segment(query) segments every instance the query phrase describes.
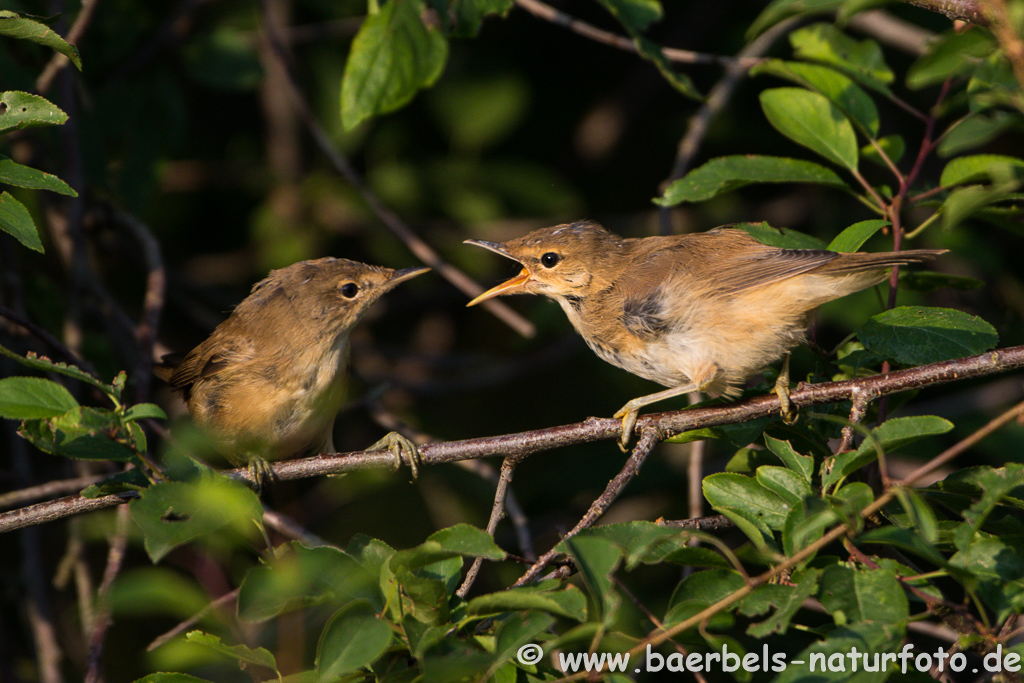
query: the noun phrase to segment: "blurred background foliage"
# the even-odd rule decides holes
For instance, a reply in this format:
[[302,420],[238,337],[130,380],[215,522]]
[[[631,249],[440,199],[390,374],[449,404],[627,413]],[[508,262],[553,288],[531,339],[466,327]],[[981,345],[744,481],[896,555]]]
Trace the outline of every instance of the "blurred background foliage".
[[[30,253],[0,234],[1,298],[91,360],[105,379],[140,363],[123,318],[138,319],[148,271],[138,241],[108,218],[112,207],[142,221],[158,244],[166,270],[167,294],[158,334],[158,352],[186,351],[203,339],[270,269],[330,254],[400,268],[417,262],[315,147],[297,115],[266,37],[259,3],[238,0],[100,0],[79,45],[83,72],[62,71],[45,94],[71,116],[66,126],[4,137],[2,153],[62,177],[80,192],[79,200],[15,191],[43,227],[46,254]],[[486,19],[476,39],[452,39],[444,74],[405,107],[345,131],[339,113],[341,83],[350,44],[367,10],[362,0],[267,0],[287,39],[299,81],[317,119],[379,197],[443,256],[488,287],[515,271],[507,260],[461,244],[467,238],[505,240],[542,226],[590,217],[626,237],[656,234],[666,218],[650,201],[660,194],[697,103],[672,88],[650,62],[567,31],[515,7],[505,16]],[[651,384],[601,362],[579,341],[557,306],[537,296],[510,301],[538,329],[534,339],[522,338],[438,277],[419,278],[386,297],[354,336],[352,403],[337,422],[338,450],[359,450],[390,429],[370,419],[382,410],[435,439],[457,439],[545,427],[611,413],[630,397],[651,391]],[[493,486],[465,468],[427,467],[413,484],[406,473],[365,472],[275,486],[270,502],[319,535],[343,546],[357,532],[406,548],[456,521],[485,526],[493,495]],[[184,546],[153,567],[130,527],[129,561],[111,597],[114,620],[105,649],[107,680],[131,680],[147,671],[188,666],[206,654],[180,641],[145,653],[146,644],[236,584],[254,560],[233,546]],[[116,512],[94,514],[34,531],[40,551],[36,568],[16,561],[29,541],[11,533],[0,538],[0,680],[37,680],[20,587],[26,573],[66,568],[43,604],[60,633],[68,672],[84,670],[88,643],[75,635],[88,607],[76,599],[75,581],[97,581]],[[901,293],[901,303],[927,302],[978,314],[997,327],[1003,347],[1024,342],[1021,224],[1006,220],[1002,226],[970,224],[931,233],[913,245],[951,248],[939,269],[984,281],[983,289]],[[813,185],[760,185],[667,213],[673,232],[696,231],[726,223],[763,220],[830,240],[847,224],[872,217],[853,197]],[[566,448],[524,461],[514,487],[542,549],[576,521],[619,468],[623,457],[611,442]],[[736,0],[726,3],[664,3],[665,16],[649,33],[659,43],[719,55],[736,54],[763,2]],[[756,100],[765,76],[746,81],[712,124],[695,165],[724,154],[773,154],[811,158],[769,127]],[[663,445],[605,520],[686,518],[687,445]],[[957,422],[950,443],[979,426],[989,408],[1020,395],[1018,379],[989,380],[976,391],[933,389],[912,411],[940,414]],[[72,476],[81,464],[27,452],[8,432],[2,473],[5,490]],[[0,90],[32,90],[51,52],[23,41],[0,41]],[[869,291],[822,309],[814,335],[828,349],[881,308],[877,294]],[[62,35],[80,9],[77,3],[6,2],[11,10],[48,18]],[[998,464],[1021,454],[1019,426],[978,446],[976,464]],[[882,133],[903,135],[913,150],[922,135],[920,121],[882,100]],[[592,0],[564,0],[558,9],[601,27],[617,31],[614,19]],[[949,19],[911,6],[892,5],[888,11],[929,32],[947,31]],[[1021,129],[994,122],[998,134],[973,151],[1015,154],[1021,149]],[[103,289],[82,288],[67,222],[80,221],[85,266]],[[703,93],[722,76],[719,65],[695,65],[684,70]],[[928,111],[940,85],[899,91],[916,108]],[[510,584],[517,570],[503,565],[480,579],[481,591]],[[736,449],[715,441],[705,472],[720,471]],[[918,56],[890,46],[885,59],[903,74]],[[666,567],[653,567],[645,598],[657,605]],[[181,417],[178,400],[154,381],[151,398]],[[797,352],[795,376],[820,371],[810,353]],[[281,632],[277,642],[309,647],[298,634]],[[924,176],[938,178],[942,157],[928,160]],[[879,235],[866,248],[890,249],[890,238]],[[511,530],[502,526],[497,543],[512,548]],[[792,48],[781,39],[770,53],[788,57]],[[30,349],[25,339],[4,340],[19,353]]]

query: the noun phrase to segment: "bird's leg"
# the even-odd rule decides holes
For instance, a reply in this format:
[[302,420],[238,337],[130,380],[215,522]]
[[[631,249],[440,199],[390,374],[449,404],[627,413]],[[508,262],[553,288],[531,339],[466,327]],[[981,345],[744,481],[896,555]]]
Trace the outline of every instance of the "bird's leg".
[[788,425],[792,425],[797,421],[799,414],[797,410],[790,400],[790,376],[789,372],[790,358],[790,354],[787,353],[784,359],[783,364],[772,392],[777,394],[780,400],[780,413],[784,423]]
[[390,450],[395,458],[395,470],[400,469],[403,464],[407,464],[410,468],[414,479],[418,477],[419,452],[417,446],[409,439],[396,432],[391,432],[365,450],[372,451]]
[[624,452],[628,451],[629,443],[639,415],[639,409],[649,404],[701,389],[708,384],[700,385],[692,382],[652,394],[643,396],[633,399],[626,404],[613,415],[614,418],[622,418],[623,429],[618,442],[620,449]]
[[276,478],[276,476],[269,462],[263,457],[253,456],[248,459],[247,467],[249,476],[253,483],[256,494],[260,496]]

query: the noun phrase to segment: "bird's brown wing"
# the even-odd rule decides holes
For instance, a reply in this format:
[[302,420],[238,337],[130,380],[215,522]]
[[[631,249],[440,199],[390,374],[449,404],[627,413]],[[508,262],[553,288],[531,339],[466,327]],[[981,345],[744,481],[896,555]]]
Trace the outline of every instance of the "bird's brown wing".
[[783,249],[762,244],[743,231],[736,229],[720,229],[707,232],[663,238],[647,238],[638,242],[635,261],[639,266],[624,274],[619,284],[624,292],[649,290],[663,283],[728,295],[782,280],[819,268],[838,258],[840,254],[825,250],[805,250]]
[[193,384],[197,381],[211,377],[252,358],[253,352],[251,341],[246,338],[231,337],[224,335],[215,334],[190,352],[164,379],[174,388],[180,390],[187,401]]

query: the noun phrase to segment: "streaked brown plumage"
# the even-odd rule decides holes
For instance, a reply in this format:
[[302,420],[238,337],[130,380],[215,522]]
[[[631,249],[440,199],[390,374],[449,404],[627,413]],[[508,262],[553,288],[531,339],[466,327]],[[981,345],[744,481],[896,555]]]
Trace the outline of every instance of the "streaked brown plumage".
[[[399,271],[336,258],[300,262],[275,271],[253,287],[250,294],[210,336],[177,363],[169,357],[154,372],[181,393],[195,422],[212,436],[219,450],[236,466],[248,466],[258,488],[262,488],[272,474],[267,462],[295,457],[315,451],[333,451],[332,427],[345,395],[345,373],[349,355],[349,333],[374,301],[398,284],[430,269],[414,268]],[[370,448],[378,450],[389,447],[400,461],[403,449],[413,463],[415,447],[394,432]]]
[[519,262],[524,267],[520,274],[478,296],[469,306],[502,294],[543,294],[558,302],[575,328],[599,357],[632,373],[671,388],[631,400],[614,415],[623,418],[622,446],[628,443],[640,407],[693,390],[703,390],[714,396],[736,396],[743,381],[784,355],[803,339],[809,314],[821,304],[882,282],[892,266],[928,260],[943,250],[842,254],[824,250],[793,250],[766,246],[739,229],[719,228],[704,233],[624,239],[593,222],[584,221],[537,230],[506,243],[466,240]]

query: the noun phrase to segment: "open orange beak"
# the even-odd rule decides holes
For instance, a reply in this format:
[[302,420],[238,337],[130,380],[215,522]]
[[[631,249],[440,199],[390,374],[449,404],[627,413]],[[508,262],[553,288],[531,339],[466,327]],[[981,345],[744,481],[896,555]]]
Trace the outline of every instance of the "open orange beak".
[[[530,273],[524,268],[519,274],[512,278],[484,292],[469,302],[466,307],[473,306],[500,295],[514,293],[530,279]],[[482,247],[506,257],[515,260],[508,252],[504,245],[494,242],[470,239],[463,242]]]

